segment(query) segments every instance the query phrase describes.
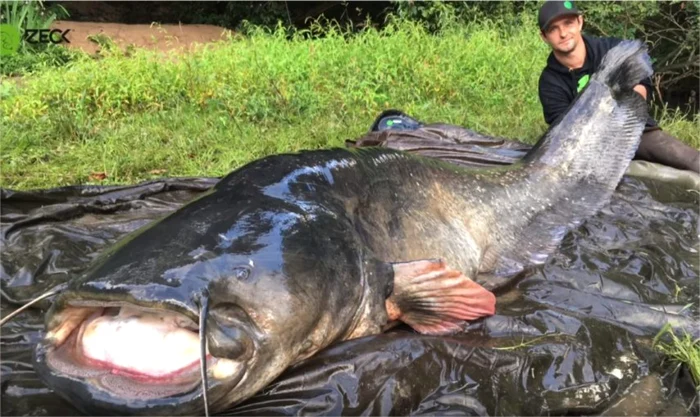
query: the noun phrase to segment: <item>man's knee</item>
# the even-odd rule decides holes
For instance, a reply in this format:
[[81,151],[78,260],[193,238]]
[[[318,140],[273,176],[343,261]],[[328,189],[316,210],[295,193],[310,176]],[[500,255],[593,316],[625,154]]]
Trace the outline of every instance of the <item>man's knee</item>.
[[640,145],[634,158],[658,163],[680,169],[690,170],[700,174],[700,152],[696,149],[684,143],[678,139],[662,130],[659,129],[646,132],[642,135]]

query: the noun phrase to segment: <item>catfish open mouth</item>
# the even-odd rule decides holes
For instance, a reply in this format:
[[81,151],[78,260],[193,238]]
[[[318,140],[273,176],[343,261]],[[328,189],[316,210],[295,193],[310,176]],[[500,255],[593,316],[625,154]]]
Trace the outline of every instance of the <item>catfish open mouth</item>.
[[[198,325],[187,315],[161,309],[150,309],[124,303],[105,303],[90,306],[81,304],[65,307],[54,318],[46,338],[45,364],[55,375],[81,380],[121,400],[151,400],[174,396],[181,396],[200,389],[201,380],[200,357],[200,338]],[[207,350],[206,358],[208,374],[212,383],[223,380],[230,384],[237,384],[244,374],[245,367],[242,362],[213,357]]]

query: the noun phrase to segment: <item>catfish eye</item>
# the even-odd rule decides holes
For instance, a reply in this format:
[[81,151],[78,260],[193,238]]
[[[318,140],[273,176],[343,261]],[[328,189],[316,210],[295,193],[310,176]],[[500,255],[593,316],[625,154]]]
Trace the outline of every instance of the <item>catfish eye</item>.
[[251,272],[249,267],[243,266],[239,266],[241,267],[236,267],[232,272],[232,276],[234,279],[241,280],[245,280],[249,277]]

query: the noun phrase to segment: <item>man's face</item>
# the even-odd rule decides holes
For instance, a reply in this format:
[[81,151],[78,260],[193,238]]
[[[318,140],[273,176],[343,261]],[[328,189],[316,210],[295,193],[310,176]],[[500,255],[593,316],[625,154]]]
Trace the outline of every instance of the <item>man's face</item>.
[[545,31],[541,33],[542,39],[552,47],[556,51],[566,54],[571,53],[582,40],[581,31],[583,24],[583,17],[573,15],[571,16],[563,16],[553,21]]

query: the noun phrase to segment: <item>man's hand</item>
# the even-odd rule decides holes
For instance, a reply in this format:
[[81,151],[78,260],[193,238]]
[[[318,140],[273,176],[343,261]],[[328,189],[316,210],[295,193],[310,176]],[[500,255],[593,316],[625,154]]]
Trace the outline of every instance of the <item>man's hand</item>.
[[639,84],[634,87],[634,91],[635,91],[638,93],[646,100],[647,96],[647,90],[645,86],[641,84]]

